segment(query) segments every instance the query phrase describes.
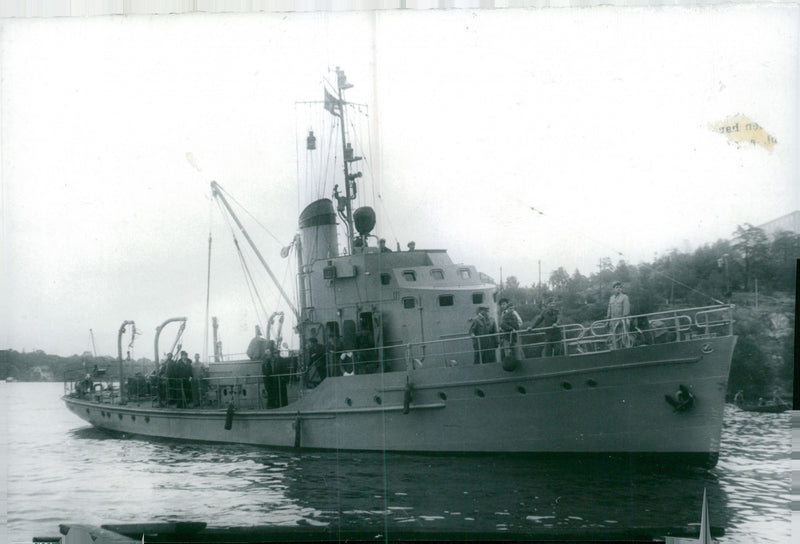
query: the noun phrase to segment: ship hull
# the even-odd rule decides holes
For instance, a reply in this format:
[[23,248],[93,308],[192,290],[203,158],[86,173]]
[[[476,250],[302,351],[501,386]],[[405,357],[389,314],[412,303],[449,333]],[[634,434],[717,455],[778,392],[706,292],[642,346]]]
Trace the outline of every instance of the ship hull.
[[[718,455],[728,377],[735,337],[720,337],[588,354],[521,360],[514,371],[504,371],[499,363],[448,367],[418,368],[404,372],[332,377],[285,407],[266,410],[187,409],[159,408],[146,403],[104,404],[71,397],[63,397],[70,410],[96,427],[131,434],[184,440],[236,443],[295,448],[423,452],[578,454],[681,456],[696,464],[713,465]],[[675,406],[681,388],[691,393],[691,403]]]

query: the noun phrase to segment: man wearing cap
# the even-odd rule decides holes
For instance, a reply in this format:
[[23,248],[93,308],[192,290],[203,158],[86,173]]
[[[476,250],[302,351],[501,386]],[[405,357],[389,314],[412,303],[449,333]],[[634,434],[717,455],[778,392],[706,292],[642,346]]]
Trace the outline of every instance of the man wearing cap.
[[476,317],[472,319],[469,332],[473,339],[474,357],[474,364],[489,363],[496,362],[497,332],[497,328],[496,324],[489,314],[489,308],[486,306],[479,306]]
[[613,347],[618,348],[621,342],[625,347],[629,347],[630,340],[628,336],[628,330],[627,319],[622,319],[630,315],[630,304],[628,296],[622,293],[622,286],[621,282],[617,281],[612,284],[613,292],[609,300],[606,319],[609,320],[609,333],[612,339]]
[[392,252],[392,250],[386,246],[386,240],[382,238],[379,241],[379,250],[381,253],[386,252]]

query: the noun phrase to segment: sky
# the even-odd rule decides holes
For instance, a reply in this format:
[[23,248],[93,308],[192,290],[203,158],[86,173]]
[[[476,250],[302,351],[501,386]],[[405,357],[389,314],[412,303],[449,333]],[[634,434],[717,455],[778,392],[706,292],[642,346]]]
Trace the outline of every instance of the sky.
[[[378,216],[377,232],[392,246],[414,240],[418,248],[448,249],[453,261],[471,264],[497,280],[512,275],[528,286],[558,267],[590,274],[602,257],[638,263],[675,248],[685,252],[729,236],[743,222],[757,225],[800,208],[798,189],[798,7],[783,5],[704,8],[396,11],[351,13],[205,14],[0,21],[1,109],[0,349],[35,350],[66,356],[92,350],[91,328],[98,354],[116,355],[117,330],[124,320],[134,320],[140,332],[131,355],[153,358],[154,328],[170,317],[188,317],[184,347],[205,354],[208,239],[212,232],[210,315],[218,316],[224,351],[241,354],[260,319],[245,285],[228,226],[209,194],[214,179],[248,211],[236,208],[273,271],[289,293],[294,293],[294,262],[279,255],[297,231],[297,215],[309,199],[303,144],[307,107],[295,103],[322,99],[322,79],[340,65],[354,86],[346,96],[368,112],[359,144],[367,158],[359,203],[374,205]],[[735,114],[745,115],[778,140],[773,150],[731,142],[713,126]],[[286,312],[285,334],[294,324],[288,307],[253,264],[267,309]],[[165,329],[160,351],[172,343],[176,326]]]

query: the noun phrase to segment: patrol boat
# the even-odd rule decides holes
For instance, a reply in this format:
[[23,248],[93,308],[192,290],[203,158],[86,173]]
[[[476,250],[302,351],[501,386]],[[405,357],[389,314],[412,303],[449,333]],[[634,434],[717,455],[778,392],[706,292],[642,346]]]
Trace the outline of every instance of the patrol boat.
[[[467,335],[468,319],[482,305],[497,322],[499,287],[471,265],[454,262],[445,249],[384,250],[373,232],[377,219],[372,207],[355,207],[360,161],[347,137],[345,91],[352,86],[337,67],[335,82],[324,93],[324,109],[340,135],[343,190],[309,203],[299,215],[299,231],[291,245],[297,260],[297,305],[280,289],[292,309],[299,349],[285,357],[272,348],[273,326],[284,318],[273,313],[264,337],[258,337],[249,351],[252,358],[228,360],[214,337],[214,355],[204,374],[193,376],[194,389],[179,385],[189,378],[167,373],[116,382],[69,381],[63,398],[69,410],[98,428],[135,435],[292,448],[416,452],[562,454],[672,458],[709,468],[717,462],[728,378],[734,344],[732,307],[723,304],[563,326],[556,356],[542,357],[543,329],[502,332],[476,339]],[[219,184],[212,182],[212,193],[234,219],[267,271],[270,267],[234,213]],[[476,364],[475,341],[491,356],[485,364]],[[131,320],[119,327],[120,376],[125,374],[120,340]],[[316,137],[310,130],[306,149],[316,150]],[[166,367],[160,360],[157,334],[155,352],[157,369]],[[344,233],[341,245],[338,221]]]

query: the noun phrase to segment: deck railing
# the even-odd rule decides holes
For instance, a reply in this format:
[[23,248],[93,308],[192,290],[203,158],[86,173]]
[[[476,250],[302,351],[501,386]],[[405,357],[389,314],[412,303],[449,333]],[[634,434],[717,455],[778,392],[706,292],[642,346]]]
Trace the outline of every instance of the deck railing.
[[576,356],[618,349],[733,335],[733,305],[719,305],[648,313],[596,321],[588,325],[576,324],[558,325],[556,335],[553,327],[528,328],[512,333],[499,333],[478,338],[464,334],[428,341],[356,350],[326,351],[322,372],[312,373],[312,368],[298,369],[296,364],[287,364],[281,373],[203,377],[195,383],[187,379],[137,375],[128,378],[121,396],[119,384],[111,380],[82,374],[65,379],[65,394],[107,404],[118,404],[122,402],[149,403],[153,406],[196,407],[224,407],[231,403],[236,407],[269,408],[282,406],[302,395],[307,388],[317,386],[324,377],[399,371],[412,372],[419,368],[446,367],[472,364],[480,360],[476,352],[491,353],[490,360],[501,361],[503,348],[513,350],[516,357],[531,358],[556,355]]

